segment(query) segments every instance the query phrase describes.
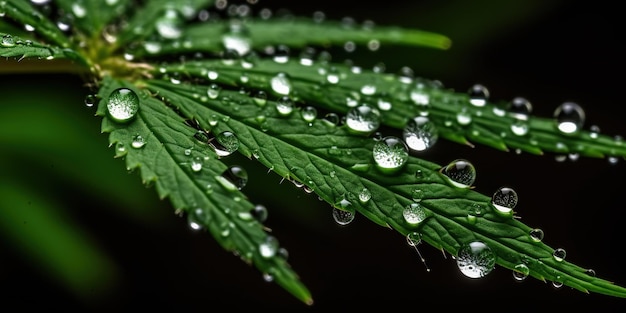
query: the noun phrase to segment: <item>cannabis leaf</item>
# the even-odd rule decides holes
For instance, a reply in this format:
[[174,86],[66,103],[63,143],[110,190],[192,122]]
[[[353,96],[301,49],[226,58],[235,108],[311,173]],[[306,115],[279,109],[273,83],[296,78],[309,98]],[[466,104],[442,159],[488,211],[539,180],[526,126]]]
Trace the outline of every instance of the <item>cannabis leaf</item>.
[[513,189],[503,188],[488,196],[473,190],[476,169],[465,159],[451,159],[449,164],[437,164],[416,157],[440,138],[467,145],[480,144],[500,150],[513,149],[537,154],[550,153],[613,158],[626,157],[626,149],[620,137],[611,137],[592,129],[583,129],[584,113],[576,103],[566,102],[551,118],[536,117],[523,97],[501,102],[490,99],[487,89],[477,84],[467,93],[445,88],[437,81],[418,78],[409,67],[396,74],[333,60],[325,49],[336,46],[366,45],[375,50],[381,44],[448,49],[451,41],[445,36],[419,30],[299,18],[290,15],[275,18],[230,14],[221,19],[209,17],[224,14],[223,4],[200,0],[177,1],[157,0],[138,4],[122,0],[90,1],[51,1],[45,8],[34,2],[10,0],[0,2],[0,14],[7,23],[1,29],[0,56],[22,59],[68,60],[84,70],[94,91],[93,101],[99,100],[97,113],[102,119],[102,132],[109,133],[109,142],[130,172],[137,170],[144,184],[153,186],[160,198],[169,200],[177,214],[185,216],[193,228],[206,230],[224,248],[263,273],[265,280],[275,282],[304,303],[313,304],[312,295],[289,264],[279,241],[264,224],[266,207],[249,201],[244,190],[248,178],[245,168],[227,161],[235,153],[257,161],[268,169],[329,204],[338,223],[349,224],[357,213],[406,237],[412,246],[425,242],[453,256],[464,274],[474,278],[485,276],[497,265],[514,271],[520,279],[530,276],[580,290],[626,298],[626,290],[565,259],[565,250],[552,248],[543,242],[543,230],[523,224],[514,213],[517,197]]

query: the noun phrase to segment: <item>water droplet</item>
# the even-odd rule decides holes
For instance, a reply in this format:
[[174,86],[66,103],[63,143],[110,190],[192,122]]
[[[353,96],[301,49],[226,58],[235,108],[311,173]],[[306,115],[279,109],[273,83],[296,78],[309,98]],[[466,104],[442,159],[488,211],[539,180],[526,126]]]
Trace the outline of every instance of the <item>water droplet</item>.
[[247,54],[251,51],[252,45],[252,41],[251,41],[248,27],[239,19],[231,19],[229,26],[227,30],[222,37],[222,43],[225,49],[236,51],[238,55],[243,56]]
[[127,122],[134,118],[137,113],[139,109],[139,104],[140,100],[136,93],[132,90],[127,88],[118,88],[111,93],[108,100],[107,104],[107,108],[109,115],[114,121],[122,123]]
[[414,248],[418,255],[421,261],[424,265],[426,268],[427,272],[430,272],[430,268],[428,267],[424,258],[421,254],[418,248],[418,245],[421,244],[421,235],[417,232],[408,232],[406,236],[406,240],[408,245]]
[[566,256],[566,251],[562,248],[558,248],[553,251],[553,257],[556,261],[560,262],[564,260]]
[[518,201],[518,197],[516,192],[512,188],[506,187],[501,187],[493,194],[492,199],[492,205],[496,208],[497,212],[507,215],[512,214],[513,210],[516,205]]
[[276,109],[280,115],[285,116],[290,115],[294,108],[294,104],[292,99],[288,96],[284,96],[282,97],[276,101]]
[[160,52],[162,48],[161,43],[156,41],[147,41],[143,43],[143,47],[145,51],[149,54],[156,54]]
[[583,126],[585,119],[585,114],[583,110],[577,103],[571,102],[565,102],[558,106],[555,111],[553,115],[555,119],[556,124],[559,131],[565,134],[572,134],[578,132]]
[[195,208],[188,213],[187,218],[189,226],[194,230],[199,230],[203,229],[203,225],[205,224],[206,216],[203,209],[201,208]]
[[7,34],[3,36],[1,42],[0,40],[0,45],[4,47],[11,47],[15,46],[15,41],[13,37],[11,35]]
[[491,248],[482,242],[478,241],[474,241],[464,245],[459,249],[457,258],[456,259],[458,268],[460,269],[461,273],[470,278],[480,278],[485,276],[491,272],[495,267],[496,257]]
[[346,119],[345,123],[348,128],[356,133],[369,134],[377,129],[380,125],[380,114],[378,110],[366,105],[362,105],[357,107],[352,108],[346,115]]
[[468,91],[469,96],[470,98],[469,102],[473,105],[479,107],[481,107],[485,105],[489,97],[489,93],[488,89],[484,86],[479,84],[474,84]]
[[215,84],[211,84],[207,90],[207,94],[210,99],[215,99],[219,96],[221,89],[221,88],[219,85]]
[[84,100],[85,106],[89,107],[93,107],[98,101],[98,99],[96,95],[90,94],[91,95],[87,95]]
[[518,136],[522,136],[527,134],[529,130],[529,126],[528,126],[527,122],[520,120],[512,123],[510,127],[513,134],[514,134]]
[[256,92],[255,92],[253,96],[254,101],[256,104],[260,106],[264,106],[267,102],[267,94],[265,91],[261,90],[260,90]]
[[526,279],[529,275],[530,274],[530,270],[526,264],[521,263],[514,266],[513,275],[514,279],[517,281],[522,281]]
[[192,158],[190,165],[191,169],[195,172],[199,172],[201,171],[203,166],[204,160],[202,157],[197,156],[197,157]]
[[[242,166],[232,165],[228,169],[222,173],[222,177],[226,179],[229,184],[232,185],[227,187],[228,190],[232,190],[234,188],[240,190],[244,188],[248,181],[248,175],[246,170]],[[223,184],[226,183],[223,181],[219,181]]]
[[265,239],[259,246],[259,251],[262,257],[266,258],[270,258],[276,255],[277,252],[279,248],[279,243],[277,239],[275,237],[268,235]]
[[373,149],[373,157],[378,168],[387,173],[392,173],[402,168],[407,162],[409,157],[407,145],[399,138],[392,136],[388,136],[375,143]]
[[371,194],[370,190],[366,188],[363,188],[359,193],[358,197],[361,202],[364,203],[368,202],[370,200],[372,195]]
[[251,213],[254,218],[259,222],[262,223],[266,221],[268,216],[268,211],[266,207],[260,204],[258,204],[252,209]]
[[309,123],[309,125],[312,125],[312,122],[316,119],[317,115],[317,110],[315,107],[311,106],[307,106],[303,108],[301,112],[301,116],[303,120]]
[[177,39],[181,37],[182,33],[182,22],[181,18],[176,10],[172,9],[167,9],[161,17],[156,20],[155,24],[157,32],[165,39]]
[[272,78],[270,82],[272,90],[277,93],[283,95],[289,95],[292,89],[291,82],[287,74],[281,72]]
[[406,222],[412,225],[417,225],[425,220],[428,216],[426,210],[418,203],[411,203],[405,207],[402,213],[404,218]]
[[441,169],[441,173],[445,175],[449,180],[452,185],[459,188],[467,188],[471,187],[475,180],[476,176],[476,172],[474,166],[469,161],[462,159],[456,159]]
[[472,121],[472,117],[469,111],[464,106],[458,113],[457,111],[456,119],[458,124],[465,126],[465,125],[469,125]]
[[509,113],[515,118],[522,120],[527,120],[529,115],[532,113],[532,104],[526,99],[522,97],[515,97],[510,101],[508,109]]
[[[335,222],[340,225],[343,226],[350,224],[354,219],[355,217],[355,213],[354,209],[348,208],[341,209],[336,207],[333,207],[332,211],[332,215]],[[346,201],[348,200],[343,200]]]
[[140,135],[135,135],[133,138],[131,145],[134,148],[138,149],[144,147],[146,143],[146,141],[144,137]]
[[436,143],[438,139],[438,131],[435,124],[430,121],[427,117],[419,116],[409,120],[403,130],[403,137],[407,145],[411,150],[418,151],[423,151],[428,149]]
[[540,242],[542,241],[544,237],[544,231],[538,228],[534,228],[536,229],[531,229],[529,233],[530,238],[535,242]]
[[375,94],[377,89],[375,85],[371,85],[367,84],[369,85],[364,85],[360,90],[363,95],[371,95]]
[[211,143],[213,148],[215,152],[219,157],[223,157],[228,156],[238,150],[239,145],[239,141],[236,135],[228,130],[223,132],[219,133]]

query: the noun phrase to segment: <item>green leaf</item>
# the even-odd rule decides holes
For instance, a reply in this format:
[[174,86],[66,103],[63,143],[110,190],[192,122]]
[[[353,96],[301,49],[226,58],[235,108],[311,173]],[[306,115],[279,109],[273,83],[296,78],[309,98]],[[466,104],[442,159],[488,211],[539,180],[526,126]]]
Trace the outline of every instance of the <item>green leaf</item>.
[[[183,65],[168,65],[161,67],[157,75],[200,78],[205,79],[210,71],[214,82],[229,86],[264,90],[275,97],[282,96],[272,85],[273,80],[281,72],[290,86],[289,95],[293,100],[312,104],[329,111],[344,114],[357,105],[367,105],[380,111],[382,124],[401,132],[410,120],[418,116],[425,116],[434,123],[439,136],[458,143],[470,145],[477,143],[501,150],[518,150],[536,154],[547,152],[562,154],[577,154],[588,157],[626,157],[626,143],[619,137],[612,137],[589,129],[570,134],[561,133],[556,126],[555,119],[516,113],[508,108],[508,103],[488,101],[480,106],[472,105],[469,93],[442,88],[438,82],[413,77],[412,71],[397,74],[383,73],[339,64],[323,62],[310,67],[292,59],[284,63],[258,58],[227,61],[217,60],[188,61]],[[524,130],[521,134],[516,128]]]
[[[72,27],[76,27],[78,32],[80,32],[88,37],[99,36],[107,24],[113,26],[116,24],[110,23],[118,16],[123,15],[125,11],[129,9],[131,2],[130,0],[58,0],[56,3],[61,11],[68,15],[65,16],[72,21]],[[110,29],[109,32],[115,31]]]
[[[518,266],[527,266],[530,276],[563,284],[585,292],[594,292],[626,298],[626,289],[589,274],[587,270],[569,262],[552,257],[555,249],[531,238],[532,228],[520,222],[510,214],[501,214],[491,203],[491,197],[475,192],[469,188],[457,188],[442,172],[442,166],[413,157],[398,172],[390,174],[387,169],[381,170],[373,160],[372,151],[378,140],[353,134],[345,125],[338,126],[323,119],[304,120],[301,115],[304,109],[297,107],[285,117],[276,110],[280,104],[272,100],[260,105],[246,94],[222,89],[216,97],[206,96],[209,90],[216,91],[209,85],[174,84],[155,80],[147,82],[149,89],[176,107],[184,117],[197,120],[201,126],[215,133],[227,130],[237,134],[240,141],[239,151],[246,157],[254,158],[284,178],[302,183],[335,208],[351,213],[358,212],[380,225],[392,228],[405,236],[417,236],[431,245],[458,258],[461,248],[473,241],[484,242],[496,255],[494,262],[503,267],[516,271]],[[419,208],[423,221],[411,222],[403,216],[410,205]],[[364,198],[361,194],[365,191],[369,196]]]
[[23,39],[17,36],[0,32],[0,56],[5,57],[16,57],[20,60],[26,58],[33,58],[49,60],[56,59],[67,59],[80,60],[81,58],[72,50],[35,42],[29,39]]
[[[139,170],[144,183],[153,185],[161,198],[168,198],[179,214],[186,214],[190,223],[195,223],[208,230],[218,243],[241,258],[244,262],[254,265],[263,273],[305,303],[312,303],[310,293],[275,247],[271,247],[268,253],[264,245],[277,243],[276,238],[267,233],[262,223],[253,218],[252,211],[255,207],[240,190],[241,186],[235,185],[225,174],[229,169],[205,138],[197,135],[198,130],[186,124],[184,119],[171,108],[128,83],[105,78],[98,94],[102,99],[98,109],[99,115],[103,115],[102,131],[110,134],[110,144],[115,147],[116,156],[124,158],[128,170]],[[135,93],[140,95],[140,108],[134,120],[126,125],[114,122],[106,112],[111,93],[122,87],[131,89]],[[137,146],[138,136],[142,136],[141,145]]]
[[0,16],[4,19],[9,19],[25,27],[27,26],[32,28],[34,33],[40,36],[49,44],[53,44],[62,48],[67,48],[71,46],[70,41],[66,35],[49,19],[42,13],[33,7],[29,1],[23,0],[7,0],[0,2]]
[[[160,43],[156,41],[149,41],[144,51],[138,51],[137,56],[149,56],[168,55],[184,53],[207,52],[218,54],[225,49],[235,50],[240,56],[245,56],[252,51],[258,51],[269,46],[277,46],[294,48],[304,48],[309,46],[324,47],[342,45],[347,42],[351,42],[356,45],[372,45],[372,49],[376,49],[380,44],[390,44],[412,46],[419,46],[440,49],[448,49],[451,43],[449,38],[435,33],[413,29],[386,26],[358,26],[332,21],[317,22],[311,19],[291,16],[287,17],[268,19],[254,18],[219,20],[202,23],[192,24],[186,27],[182,36],[187,44],[182,44],[178,41]],[[159,45],[158,49],[151,48],[155,45]]]

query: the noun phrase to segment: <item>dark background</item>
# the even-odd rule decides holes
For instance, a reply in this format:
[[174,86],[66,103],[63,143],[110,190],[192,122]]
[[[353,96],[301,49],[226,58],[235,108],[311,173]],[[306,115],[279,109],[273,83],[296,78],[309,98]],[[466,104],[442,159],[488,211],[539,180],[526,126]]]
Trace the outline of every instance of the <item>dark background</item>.
[[[49,269],[46,258],[26,248],[7,232],[0,232],[0,280],[5,288],[0,297],[1,306],[40,310],[57,309],[95,311],[142,309],[210,311],[225,305],[230,309],[278,308],[296,311],[321,311],[333,309],[372,309],[522,311],[542,309],[596,308],[619,311],[626,300],[595,294],[585,294],[567,287],[557,289],[532,277],[518,284],[509,271],[498,267],[484,279],[470,280],[461,275],[452,258],[429,246],[420,245],[420,250],[432,272],[426,271],[417,254],[396,232],[378,226],[359,215],[349,227],[339,227],[332,221],[330,207],[262,169],[250,168],[250,180],[245,189],[252,201],[265,204],[269,209],[267,224],[289,253],[289,261],[313,294],[315,304],[308,308],[275,284],[263,282],[260,273],[225,251],[206,233],[191,232],[184,219],[175,216],[168,200],[158,200],[155,189],[143,187],[137,173],[126,174],[122,160],[114,159],[105,134],[99,132],[100,119],[81,104],[89,90],[79,76],[58,74],[34,75],[12,73],[3,75],[0,87],[1,175],[5,191],[17,186],[30,191],[24,201],[2,199],[1,210],[25,210],[41,199],[61,210],[59,219],[76,226],[84,237],[107,257],[101,263],[81,266],[93,277],[84,284],[67,284]],[[605,1],[390,1],[367,3],[359,1],[260,1],[255,7],[288,8],[292,13],[311,17],[315,10],[323,11],[330,20],[349,16],[358,21],[373,20],[376,24],[413,27],[448,35],[454,43],[449,51],[384,46],[375,53],[362,48],[347,56],[367,68],[383,61],[390,72],[409,65],[418,76],[440,80],[448,87],[464,91],[476,82],[488,87],[494,100],[523,96],[531,101],[536,115],[550,116],[555,107],[565,101],[577,101],[587,112],[587,127],[596,124],[605,134],[626,135],[624,123],[624,40],[619,2]],[[546,244],[567,250],[567,260],[595,270],[598,276],[626,286],[626,275],[623,258],[625,207],[623,197],[626,168],[623,160],[612,166],[604,158],[557,162],[552,155],[539,156],[502,152],[479,146],[473,149],[440,140],[435,147],[421,156],[442,165],[458,157],[470,159],[477,169],[476,190],[489,195],[501,185],[511,185],[520,195],[517,211],[525,224],[544,229]]]

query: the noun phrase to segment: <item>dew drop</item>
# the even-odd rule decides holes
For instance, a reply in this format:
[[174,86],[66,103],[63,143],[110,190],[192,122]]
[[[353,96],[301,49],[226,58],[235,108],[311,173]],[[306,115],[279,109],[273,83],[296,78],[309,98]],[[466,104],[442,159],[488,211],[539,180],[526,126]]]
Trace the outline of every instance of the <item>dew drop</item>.
[[375,85],[371,85],[367,84],[369,85],[364,85],[360,90],[363,95],[371,95],[375,94],[377,89]]
[[425,220],[428,216],[425,209],[418,203],[411,203],[405,207],[402,213],[405,221],[411,225],[417,225]]
[[277,239],[273,236],[268,235],[265,239],[259,246],[259,252],[262,257],[266,258],[270,258],[276,255],[277,252],[279,248],[279,243]]
[[[355,212],[354,210],[350,208],[346,208],[342,209],[335,207],[333,207],[332,211],[332,215],[335,222],[340,225],[343,226],[350,224],[354,219],[355,217]],[[346,201],[348,200],[343,200]]]
[[514,266],[513,275],[514,279],[517,281],[522,281],[526,279],[529,275],[530,274],[530,270],[526,264],[521,263]]
[[267,93],[261,89],[253,94],[253,99],[255,103],[259,106],[264,106],[267,102]]
[[167,9],[161,17],[156,20],[155,24],[157,32],[165,39],[177,39],[181,37],[182,33],[181,27],[182,21],[177,11],[173,9]]
[[529,233],[530,238],[535,242],[540,242],[542,241],[544,237],[544,231],[538,228],[534,228],[536,229],[531,229]]
[[496,208],[497,212],[507,215],[512,214],[513,210],[516,205],[518,201],[518,196],[516,192],[512,188],[506,187],[500,187],[492,196],[492,205]]
[[484,86],[480,84],[475,84],[468,90],[468,94],[470,98],[469,101],[472,105],[479,107],[483,107],[486,103],[489,97],[489,93],[488,89]]
[[137,113],[139,108],[139,104],[140,100],[136,93],[132,90],[127,88],[118,88],[111,93],[108,100],[107,105],[107,109],[110,117],[115,121],[120,123],[124,123],[129,121],[134,118]]
[[272,78],[270,82],[272,90],[277,93],[283,95],[289,95],[292,89],[291,82],[287,74],[281,72]]
[[509,113],[515,118],[521,120],[527,120],[529,115],[532,113],[532,105],[526,98],[520,97],[515,97],[510,101],[508,108]]
[[133,148],[138,149],[144,147],[146,143],[146,141],[144,137],[140,135],[135,135],[133,138],[131,145]]
[[190,228],[197,231],[202,229],[206,219],[206,216],[203,209],[201,208],[195,208],[190,212],[188,213],[187,218]]
[[276,101],[276,109],[281,116],[288,116],[294,109],[294,104],[292,99],[288,96],[284,96],[282,97]]
[[[235,189],[240,190],[244,188],[248,181],[248,175],[246,170],[242,166],[234,165],[229,167],[226,171],[223,172],[222,177],[226,179],[226,180],[231,186],[224,186],[229,190]],[[226,183],[224,180],[219,181],[223,184]]]
[[430,272],[430,268],[428,267],[424,258],[421,254],[418,248],[418,245],[421,244],[421,235],[417,232],[411,232],[407,233],[406,238],[407,244],[411,247],[413,247],[422,262],[426,268],[427,272]]
[[254,218],[259,222],[262,223],[266,221],[268,217],[268,212],[267,208],[264,205],[258,204],[252,209],[251,213]]
[[386,173],[393,173],[400,169],[407,163],[409,156],[407,145],[399,138],[392,136],[388,136],[375,143],[373,147],[373,157],[376,164],[379,169]]
[[193,172],[199,172],[201,171],[203,167],[204,159],[201,157],[198,156],[193,158],[190,164],[190,166]]
[[464,245],[459,249],[457,258],[456,259],[458,268],[460,269],[461,273],[470,278],[480,278],[485,276],[491,272],[495,267],[496,257],[492,250],[484,243],[479,241],[475,241]]
[[560,262],[564,260],[566,256],[566,251],[562,248],[558,248],[553,251],[553,257],[556,261]]
[[250,38],[249,30],[245,24],[240,20],[236,19],[232,19],[227,30],[222,37],[222,42],[225,49],[233,50],[237,52],[241,57],[247,54],[251,51],[252,45]]
[[409,149],[416,151],[423,151],[428,149],[436,143],[438,139],[438,131],[434,123],[432,123],[427,117],[419,116],[409,120],[403,130],[403,137]]
[[219,157],[223,157],[228,156],[238,150],[239,146],[239,141],[236,135],[228,130],[223,132],[219,133],[211,143],[213,148],[215,152]]
[[512,123],[510,127],[513,134],[517,135],[518,136],[523,136],[527,134],[529,130],[529,127],[526,121],[519,120]]
[[207,90],[207,94],[210,99],[215,99],[219,96],[221,89],[221,88],[219,85],[215,84],[211,84]]
[[555,110],[553,114],[555,119],[556,125],[559,131],[565,134],[572,134],[578,132],[583,126],[585,119],[585,114],[583,110],[577,103],[571,102],[565,102],[558,106]]
[[445,175],[448,179],[450,183],[456,187],[461,188],[467,188],[471,187],[475,180],[476,176],[476,172],[474,166],[469,161],[462,159],[456,159],[441,169],[441,173]]
[[372,195],[369,189],[365,188],[363,188],[359,193],[358,197],[361,202],[364,203],[368,202],[371,198]]
[[98,99],[96,95],[90,94],[91,95],[87,95],[84,100],[85,106],[89,107],[93,107],[98,101]]
[[357,107],[352,108],[346,115],[345,123],[348,128],[354,132],[364,134],[369,134],[377,129],[380,125],[380,114],[378,110],[366,105],[362,105]]
[[313,125],[311,123],[316,119],[317,115],[317,110],[315,107],[311,106],[307,106],[303,108],[301,112],[301,116],[303,120],[309,123],[309,125]]

